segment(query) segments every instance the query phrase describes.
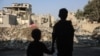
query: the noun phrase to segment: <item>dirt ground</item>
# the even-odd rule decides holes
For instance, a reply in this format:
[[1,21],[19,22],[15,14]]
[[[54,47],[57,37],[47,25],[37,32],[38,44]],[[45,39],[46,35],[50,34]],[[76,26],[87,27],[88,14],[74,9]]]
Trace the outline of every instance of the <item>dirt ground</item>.
[[[73,56],[100,56],[100,47],[80,47],[76,46],[78,47],[74,47]],[[26,56],[26,51],[25,50],[21,50],[15,49],[17,50],[9,49],[2,49],[4,50],[0,50],[0,56]],[[46,56],[50,56],[52,55],[43,55]],[[53,56],[56,56],[56,52],[55,54]]]

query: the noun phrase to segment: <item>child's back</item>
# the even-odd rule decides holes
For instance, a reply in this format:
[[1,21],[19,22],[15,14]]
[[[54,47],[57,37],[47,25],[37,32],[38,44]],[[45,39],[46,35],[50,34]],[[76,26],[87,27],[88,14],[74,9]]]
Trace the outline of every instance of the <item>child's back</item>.
[[27,51],[28,53],[27,52],[28,56],[32,56],[30,55],[35,56],[43,56],[43,53],[50,53],[50,51],[46,49],[46,46],[41,42],[31,42],[28,47]]
[[36,29],[32,31],[32,36],[34,39],[34,41],[29,44],[27,51],[27,56],[43,56],[43,52],[44,53],[52,54],[54,52],[49,51],[43,43],[39,41],[41,37],[41,31],[38,29]]

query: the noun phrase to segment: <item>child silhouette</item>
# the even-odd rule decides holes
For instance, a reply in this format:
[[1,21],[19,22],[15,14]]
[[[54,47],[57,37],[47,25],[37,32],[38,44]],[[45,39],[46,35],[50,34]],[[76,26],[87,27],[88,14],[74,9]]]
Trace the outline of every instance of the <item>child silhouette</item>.
[[48,50],[45,45],[46,44],[44,44],[38,40],[42,39],[41,38],[41,31],[39,29],[36,29],[32,30],[32,31],[31,35],[34,40],[34,41],[31,42],[28,47],[27,52],[27,56],[43,56],[43,53],[52,54],[53,54],[53,48],[52,51]]

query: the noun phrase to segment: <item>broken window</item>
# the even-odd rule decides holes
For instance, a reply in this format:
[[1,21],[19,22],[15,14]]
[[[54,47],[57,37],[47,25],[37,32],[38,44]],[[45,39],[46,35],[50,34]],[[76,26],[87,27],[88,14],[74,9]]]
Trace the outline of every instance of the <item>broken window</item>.
[[20,10],[25,11],[27,9],[25,8],[20,8]]
[[15,11],[18,11],[18,8],[15,8]]

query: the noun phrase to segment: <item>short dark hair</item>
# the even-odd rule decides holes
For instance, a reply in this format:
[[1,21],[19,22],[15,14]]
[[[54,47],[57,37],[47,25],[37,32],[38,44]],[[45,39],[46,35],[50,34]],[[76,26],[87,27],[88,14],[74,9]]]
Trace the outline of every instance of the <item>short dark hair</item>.
[[65,8],[61,8],[59,11],[59,16],[61,19],[65,19],[66,18],[68,14],[68,10]]
[[40,40],[41,36],[41,31],[38,29],[33,29],[31,33],[32,38],[35,40]]

